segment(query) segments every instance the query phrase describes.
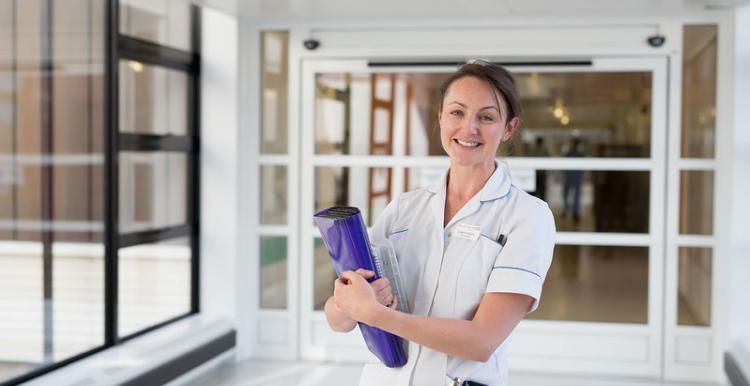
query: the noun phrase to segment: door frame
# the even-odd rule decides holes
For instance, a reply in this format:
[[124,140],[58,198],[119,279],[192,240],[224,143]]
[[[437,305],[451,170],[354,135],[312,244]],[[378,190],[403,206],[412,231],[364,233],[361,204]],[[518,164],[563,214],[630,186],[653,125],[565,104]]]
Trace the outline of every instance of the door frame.
[[[650,172],[649,234],[639,234],[579,232],[557,232],[557,244],[649,246],[648,323],[644,325],[613,323],[523,320],[512,336],[516,342],[509,347],[508,355],[512,369],[537,371],[541,368],[551,372],[572,372],[580,374],[610,374],[662,376],[664,338],[665,218],[667,139],[667,117],[668,61],[666,57],[603,57],[592,57],[592,66],[541,66],[507,67],[513,72],[561,72],[652,71],[651,130],[651,153],[649,158],[637,159],[604,158],[570,159],[560,158],[504,158],[510,168],[537,168],[551,170],[644,170]],[[448,161],[446,157],[314,155],[315,74],[323,72],[339,73],[348,72],[448,72],[456,68],[448,66],[409,66],[369,67],[367,59],[345,59],[339,60],[306,58],[301,61],[300,129],[298,175],[302,191],[312,192],[314,188],[314,166],[382,166],[403,167],[426,166],[447,167]],[[322,312],[313,310],[312,274],[314,258],[313,241],[317,231],[310,219],[314,209],[314,194],[300,194],[300,210],[290,215],[290,224],[297,224],[299,236],[297,262],[290,253],[290,266],[297,267],[300,274],[297,292],[293,294],[299,305],[299,327],[298,331],[300,355],[303,359],[358,361],[370,358],[357,329],[347,334],[333,333],[329,328]],[[545,347],[544,351],[523,351],[522,347],[538,348]],[[623,349],[613,353],[611,344],[621,344]],[[557,348],[566,355],[548,354]]]

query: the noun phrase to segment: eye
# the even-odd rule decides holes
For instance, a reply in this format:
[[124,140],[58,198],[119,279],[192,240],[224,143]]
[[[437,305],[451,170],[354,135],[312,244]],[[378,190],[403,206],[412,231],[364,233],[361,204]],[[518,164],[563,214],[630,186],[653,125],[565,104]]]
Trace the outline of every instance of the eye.
[[494,121],[494,117],[490,115],[481,115],[480,118],[483,121],[488,122],[492,122]]
[[450,115],[457,117],[462,117],[463,115],[463,111],[459,110],[455,110],[450,112]]

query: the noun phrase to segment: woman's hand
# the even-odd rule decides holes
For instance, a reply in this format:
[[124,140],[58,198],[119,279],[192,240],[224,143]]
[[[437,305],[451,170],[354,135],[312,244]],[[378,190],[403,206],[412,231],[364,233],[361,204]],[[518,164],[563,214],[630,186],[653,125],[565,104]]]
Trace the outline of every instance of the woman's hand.
[[[393,307],[396,300],[392,293],[392,291],[389,280],[385,277],[381,277],[369,283],[373,288],[376,294],[377,301],[384,306]],[[361,269],[354,271],[365,279],[369,279],[374,276],[374,272],[372,271]]]
[[391,291],[390,284],[386,278],[381,278],[370,283],[365,279],[371,277],[375,274],[371,271],[360,269],[356,271],[346,271],[342,273],[342,277],[336,280],[334,286],[334,302],[336,309],[342,312],[349,317],[357,321],[366,323],[374,313],[375,310],[382,305],[395,308],[396,302],[394,297]]

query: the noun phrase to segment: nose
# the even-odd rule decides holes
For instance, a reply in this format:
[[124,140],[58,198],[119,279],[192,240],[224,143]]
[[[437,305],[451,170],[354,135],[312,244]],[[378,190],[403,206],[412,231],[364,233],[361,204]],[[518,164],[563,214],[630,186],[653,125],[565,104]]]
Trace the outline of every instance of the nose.
[[477,135],[479,132],[480,123],[478,118],[474,116],[469,119],[466,126],[467,128],[468,134],[473,135]]

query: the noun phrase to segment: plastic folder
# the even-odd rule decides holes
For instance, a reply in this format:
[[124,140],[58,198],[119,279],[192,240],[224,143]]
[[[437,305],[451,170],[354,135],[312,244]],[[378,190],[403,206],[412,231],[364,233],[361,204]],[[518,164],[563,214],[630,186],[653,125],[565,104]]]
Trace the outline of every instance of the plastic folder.
[[[391,249],[380,247],[374,248],[370,243],[368,235],[359,210],[354,207],[332,207],[314,215],[315,222],[319,229],[330,256],[337,275],[341,276],[342,272],[349,270],[355,271],[360,268],[376,272],[369,281],[373,281],[388,274],[391,283],[398,283],[395,287],[394,294],[399,300],[398,309],[409,309],[405,300],[403,306],[400,301],[407,298],[403,292],[397,264]],[[361,332],[370,351],[388,367],[402,367],[407,361],[407,345],[405,340],[388,332],[362,323],[358,323]]]

